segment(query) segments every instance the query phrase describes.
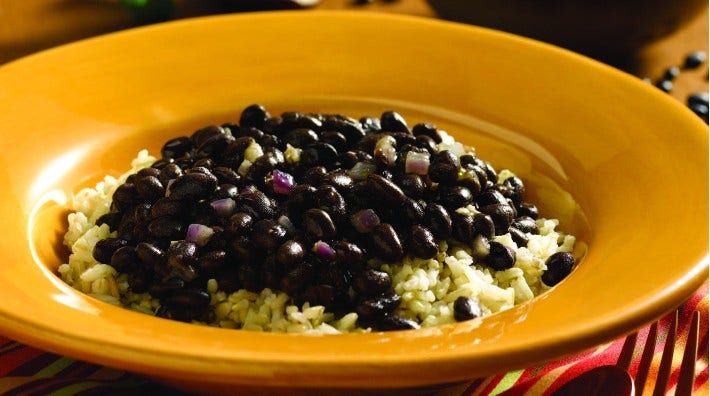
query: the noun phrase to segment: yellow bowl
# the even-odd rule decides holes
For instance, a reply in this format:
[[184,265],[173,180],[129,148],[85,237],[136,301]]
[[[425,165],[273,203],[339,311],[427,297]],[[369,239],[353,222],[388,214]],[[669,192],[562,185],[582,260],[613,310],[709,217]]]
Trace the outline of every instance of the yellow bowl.
[[[0,295],[0,333],[55,353],[141,373],[180,387],[201,391],[247,389],[279,391],[318,388],[332,390],[408,389],[452,384],[557,358],[615,338],[661,316],[683,302],[707,279],[708,139],[706,126],[682,105],[631,76],[558,48],[494,31],[427,19],[350,13],[306,12],[273,12],[194,19],[137,29],[60,47],[0,67],[0,130],[4,136],[0,176],[3,200],[0,215],[6,228],[0,246],[3,256]],[[129,160],[143,147],[156,154],[163,140],[208,124],[237,120],[239,110],[256,101],[275,111],[292,110],[337,112],[357,116],[396,109],[411,122],[430,120],[468,144],[498,168],[509,167],[523,177],[544,215],[560,218],[562,228],[573,233],[589,247],[583,260],[570,276],[543,297],[483,319],[412,331],[329,336],[267,334],[211,328],[154,318],[99,302],[66,286],[53,272],[64,257],[60,242],[66,226],[64,206],[71,193],[128,169]]]

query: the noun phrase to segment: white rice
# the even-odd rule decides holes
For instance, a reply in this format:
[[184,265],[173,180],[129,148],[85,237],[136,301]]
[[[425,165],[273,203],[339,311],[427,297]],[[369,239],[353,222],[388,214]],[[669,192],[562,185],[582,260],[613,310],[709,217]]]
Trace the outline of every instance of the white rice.
[[[380,268],[390,274],[395,292],[403,298],[396,314],[416,321],[425,327],[455,322],[453,306],[455,299],[462,296],[478,299],[483,317],[528,301],[549,289],[541,280],[547,258],[555,252],[571,252],[576,238],[556,230],[559,221],[552,219],[537,219],[539,235],[527,234],[529,241],[526,247],[518,247],[509,234],[497,236],[493,239],[515,250],[516,260],[514,267],[503,271],[496,271],[477,263],[473,256],[471,247],[458,243],[441,243],[436,258],[427,260],[407,257],[400,262],[389,263],[373,260],[369,264]],[[58,268],[59,275],[67,283],[76,289],[102,301],[151,315],[159,308],[160,302],[147,293],[139,294],[130,291],[126,274],[119,274],[112,266],[98,263],[92,256],[94,245],[101,239],[117,236],[106,225],[96,226],[95,222],[102,215],[109,212],[113,192],[131,174],[150,165],[156,160],[143,149],[132,162],[130,171],[117,178],[107,176],[93,188],[84,189],[74,196],[71,203],[72,212],[68,217],[69,226],[63,242],[72,250],[68,262]],[[239,290],[230,294],[218,289],[216,280],[210,279],[204,287],[211,296],[211,307],[214,312],[214,321],[205,325],[227,328],[272,332],[305,333],[333,333],[366,332],[371,330],[357,327],[357,313],[351,313],[338,318],[321,306],[293,305],[291,298],[284,293],[265,289],[260,293]],[[473,205],[456,210],[460,213],[473,215],[476,211]],[[508,170],[501,170],[499,180],[515,175]],[[258,157],[260,148],[252,147],[249,155]],[[295,158],[298,153],[292,150],[288,155]]]

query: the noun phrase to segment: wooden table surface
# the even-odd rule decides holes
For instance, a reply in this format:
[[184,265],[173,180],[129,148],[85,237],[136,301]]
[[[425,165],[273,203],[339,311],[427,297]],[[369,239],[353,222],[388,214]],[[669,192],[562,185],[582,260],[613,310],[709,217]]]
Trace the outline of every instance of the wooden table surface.
[[[135,20],[118,6],[118,0],[34,0],[28,1],[0,0],[0,64],[50,47],[92,36],[137,26]],[[708,51],[708,14],[707,9],[690,23],[674,34],[648,46],[631,59],[614,65],[632,74],[657,80],[669,66],[681,64],[687,53],[697,50]],[[428,17],[438,17],[424,0],[404,0],[394,1],[374,0],[371,4],[357,5],[354,0],[323,0],[314,9],[351,9],[366,12],[379,12],[398,13]],[[674,88],[671,94],[683,102],[691,92],[708,91],[708,69],[706,64],[699,69],[683,73],[674,83]],[[176,0],[175,18],[180,18],[210,14],[222,11],[216,4],[223,4],[226,0]],[[252,4],[262,0],[253,0]]]

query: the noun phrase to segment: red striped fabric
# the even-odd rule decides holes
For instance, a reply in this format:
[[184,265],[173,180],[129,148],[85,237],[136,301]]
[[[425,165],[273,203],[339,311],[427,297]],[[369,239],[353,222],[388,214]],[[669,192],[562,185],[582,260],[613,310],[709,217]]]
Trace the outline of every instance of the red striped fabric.
[[[103,395],[163,394],[180,395],[178,391],[170,390],[143,377],[122,371],[74,360],[29,347],[0,336],[0,395],[44,395],[51,394],[56,396],[73,395],[88,396]],[[523,395],[544,396],[549,395],[569,380],[596,366],[616,363],[624,342],[624,337],[614,341],[557,361],[534,367],[475,380],[464,390],[463,395],[504,395],[508,396]],[[675,391],[682,354],[687,338],[687,330],[693,313],[696,309],[701,313],[698,355],[695,368],[697,376],[693,388],[693,395],[708,395],[708,285],[707,283],[680,308],[672,372],[667,389],[669,393]],[[659,366],[664,344],[674,313],[670,313],[659,321],[654,359],[648,375],[649,380],[654,379]],[[639,330],[635,351],[630,368],[630,373],[636,377],[643,344],[649,335],[649,325]]]

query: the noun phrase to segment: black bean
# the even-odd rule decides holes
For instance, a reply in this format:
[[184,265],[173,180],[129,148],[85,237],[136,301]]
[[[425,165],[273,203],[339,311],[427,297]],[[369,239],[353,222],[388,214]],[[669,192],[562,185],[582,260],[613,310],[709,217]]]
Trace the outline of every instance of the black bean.
[[165,188],[158,178],[154,176],[147,176],[136,180],[135,185],[137,191],[139,196],[143,199],[149,202],[154,202],[158,199],[164,196],[165,192]]
[[537,224],[534,219],[528,216],[519,216],[512,222],[511,226],[525,233],[538,234],[539,230]]
[[319,165],[323,165],[327,168],[332,168],[337,162],[339,155],[334,146],[324,142],[315,142],[305,147],[301,153],[300,159],[302,164],[308,166]]
[[189,288],[177,290],[164,299],[164,303],[170,306],[197,308],[206,308],[209,304],[210,300],[210,296],[207,292],[200,290]]
[[381,124],[379,119],[375,117],[365,116],[361,117],[359,121],[363,130],[368,133],[377,132],[381,130]]
[[365,320],[369,320],[381,318],[393,312],[399,305],[401,301],[401,297],[398,295],[393,293],[389,293],[382,296],[366,299],[362,301],[357,305],[355,310],[359,317]]
[[302,296],[304,300],[309,302],[311,306],[320,305],[328,309],[332,308],[336,299],[336,291],[333,286],[326,284],[318,284],[307,287],[305,291],[303,291]]
[[219,185],[213,194],[213,198],[216,200],[230,198],[235,199],[238,194],[238,189],[235,185],[227,183]]
[[314,186],[320,186],[320,185],[327,174],[328,170],[323,166],[315,166],[308,168],[305,172],[302,177],[302,182]]
[[321,209],[315,208],[311,208],[306,211],[303,218],[303,226],[307,235],[314,240],[331,240],[335,238],[337,234],[336,226],[335,225],[329,214]]
[[182,157],[193,149],[193,142],[189,137],[185,136],[181,136],[167,141],[163,146],[161,150],[161,154],[163,158],[176,159]]
[[336,150],[341,151],[346,149],[347,145],[347,140],[345,136],[341,133],[336,131],[323,131],[320,135],[320,140],[325,143],[332,145]]
[[164,217],[159,217],[152,220],[148,223],[148,232],[151,237],[159,239],[164,239],[175,240],[184,237],[185,226],[180,219],[168,216],[162,216]]
[[416,147],[424,149],[430,154],[436,153],[438,149],[435,140],[428,136],[424,135],[416,135]]
[[99,217],[96,222],[96,226],[100,226],[104,224],[108,225],[111,231],[115,231],[118,227],[120,223],[122,215],[120,212],[109,212]]
[[472,216],[457,213],[453,212],[451,216],[452,220],[452,236],[457,240],[461,242],[468,243],[472,242],[476,234],[475,224]]
[[440,186],[439,193],[441,204],[450,209],[454,209],[466,206],[473,200],[473,196],[471,192],[467,187],[459,186],[445,186]]
[[420,203],[415,200],[411,199],[406,199],[402,204],[402,208],[406,217],[406,220],[411,224],[417,224],[421,222],[424,216],[424,208]]
[[375,199],[382,200],[386,204],[398,204],[403,202],[406,198],[406,196],[402,190],[393,182],[377,174],[370,174],[367,179],[368,181],[368,185],[374,195]]
[[203,159],[212,162],[211,158],[219,158],[231,142],[235,139],[233,136],[223,133],[219,133],[203,141],[196,149],[194,154],[195,158]]
[[500,271],[512,268],[515,263],[516,255],[515,251],[508,247],[496,241],[489,241],[489,255],[486,257],[485,262],[488,266],[495,270]]
[[120,211],[126,210],[132,206],[136,203],[136,199],[138,196],[136,186],[132,183],[127,182],[117,187],[112,197],[112,207]]
[[275,202],[260,190],[256,190],[251,192],[243,192],[236,197],[235,198],[235,202],[238,207],[248,207],[260,218],[273,218],[277,213],[277,208]]
[[281,286],[284,291],[292,295],[308,286],[308,285],[316,276],[316,268],[309,262],[305,261],[300,263],[294,268],[287,272],[281,281]]
[[365,131],[358,121],[345,116],[337,115],[327,115],[323,121],[323,130],[329,130],[341,132],[346,137],[349,147],[365,136]]
[[164,281],[159,283],[155,283],[149,288],[149,292],[153,297],[162,298],[172,293],[185,287],[185,283],[182,279],[178,278],[169,278]]
[[430,259],[435,257],[438,252],[438,245],[432,233],[426,228],[420,225],[413,225],[411,228],[410,247],[414,256],[423,259]]
[[315,198],[316,188],[308,184],[297,184],[291,191],[286,202],[286,206],[290,219],[296,223],[300,223],[300,220],[306,210],[315,206]]
[[680,68],[676,66],[673,66],[669,67],[665,70],[662,78],[666,80],[672,80],[679,76],[680,74]]
[[428,173],[431,180],[438,183],[451,184],[455,183],[458,177],[460,163],[458,157],[447,149],[431,155],[429,169]]
[[322,122],[317,118],[311,115],[306,114],[299,112],[285,112],[281,114],[281,128],[284,130],[289,130],[299,128],[303,128],[310,129],[315,131],[319,131],[322,126]]
[[480,307],[478,303],[478,299],[464,296],[459,296],[454,302],[454,317],[456,321],[461,321],[470,320],[481,316],[481,311]]
[[489,205],[500,204],[507,204],[507,200],[505,196],[499,191],[495,189],[489,189],[484,191],[476,198],[476,202],[479,207],[484,207]]
[[353,280],[353,287],[356,292],[365,297],[374,297],[382,294],[391,288],[391,280],[390,275],[386,272],[370,268],[359,273]]
[[231,240],[229,246],[231,253],[237,261],[242,262],[248,262],[252,261],[256,259],[258,254],[255,247],[247,236],[240,235]]
[[184,202],[173,200],[166,197],[158,199],[151,207],[150,212],[151,219],[155,219],[160,217],[169,216],[178,217],[188,212],[188,205]]
[[507,198],[513,199],[512,200],[516,205],[520,204],[523,200],[525,196],[525,187],[522,181],[518,177],[512,176],[503,181],[503,185],[508,189],[508,195],[504,194]]
[[442,142],[441,134],[440,135],[436,126],[430,123],[420,123],[413,126],[412,131],[413,135],[422,135],[426,136],[430,138],[437,144]]
[[383,331],[408,330],[419,329],[420,325],[416,322],[412,320],[408,319],[395,315],[388,315],[382,318],[378,328]]
[[402,258],[404,254],[404,250],[399,237],[392,226],[386,223],[383,223],[374,228],[372,234],[373,248],[378,256],[385,260],[396,261]]
[[664,79],[659,81],[654,85],[661,90],[666,93],[668,93],[673,89],[673,85],[672,81]]
[[695,51],[688,54],[685,59],[683,67],[687,69],[694,69],[700,66],[706,61],[707,57],[706,53],[703,51]]
[[103,264],[107,264],[111,263],[112,257],[116,250],[120,248],[128,245],[128,241],[118,238],[112,238],[111,237],[98,241],[95,245],[92,254],[95,260]]
[[148,291],[152,281],[154,273],[153,274],[152,269],[144,267],[136,267],[129,273],[127,278],[127,282],[132,292],[137,293],[144,293]]
[[258,221],[254,224],[251,239],[256,246],[267,251],[273,251],[278,247],[286,240],[287,234],[286,229],[281,225],[275,221],[270,219],[263,219]]
[[442,205],[434,203],[430,203],[425,209],[423,221],[423,225],[427,227],[437,239],[444,239],[451,235],[452,229],[452,220],[447,210]]
[[423,195],[426,190],[427,186],[422,177],[416,174],[405,174],[398,183],[402,191],[408,196],[412,198],[418,199]]
[[528,243],[529,240],[528,235],[518,229],[513,227],[509,227],[508,232],[510,235],[512,239],[516,244],[519,247],[526,247]]
[[304,247],[300,242],[293,240],[288,240],[281,244],[281,246],[276,250],[275,257],[276,263],[288,268],[293,267],[302,262],[306,254]]
[[484,213],[490,216],[495,226],[495,231],[496,235],[500,235],[505,234],[515,218],[516,213],[511,205],[505,204],[494,204],[483,207],[479,209]]
[[180,240],[170,246],[167,252],[167,261],[171,274],[182,279],[187,282],[191,281],[197,277],[194,267],[197,265],[197,245],[188,241]]
[[709,106],[699,103],[692,103],[688,105],[688,106],[690,110],[700,117],[707,123],[708,123]]
[[227,252],[223,250],[214,250],[204,254],[199,257],[197,264],[198,268],[209,273],[214,273],[223,269],[226,267],[228,258]]
[[707,106],[708,106],[708,96],[709,96],[707,92],[697,92],[688,96],[687,100],[687,104],[689,105],[694,104],[701,104]]
[[409,132],[409,128],[405,119],[401,115],[396,112],[392,111],[385,111],[381,116],[380,122],[382,131],[393,132]]
[[243,110],[240,116],[239,123],[241,127],[247,127],[263,128],[265,123],[271,116],[262,105],[256,104],[252,104]]
[[336,251],[336,262],[344,268],[352,268],[356,269],[360,267],[364,264],[364,253],[360,247],[356,244],[351,242],[341,240],[331,243],[331,247]]
[[222,127],[214,125],[210,125],[203,128],[199,129],[192,134],[191,137],[195,148],[198,148],[210,139],[216,136],[225,135],[225,131]]
[[170,186],[168,190],[167,196],[174,200],[183,200],[194,201],[207,198],[212,194],[217,187],[218,183],[217,178],[210,174],[210,175],[199,172],[195,172],[178,177]]
[[289,144],[296,148],[304,148],[314,143],[319,141],[319,137],[317,133],[311,129],[303,128],[299,128],[292,130],[285,135],[283,139],[283,145]]
[[182,175],[183,173],[182,169],[176,163],[171,163],[162,168],[158,177],[159,181],[165,186],[171,181]]
[[516,206],[516,210],[519,217],[521,216],[525,216],[529,217],[533,219],[537,219],[539,215],[536,205],[527,202],[523,202]]
[[335,219],[342,219],[347,215],[346,205],[346,201],[334,186],[327,184],[319,187],[316,191],[316,203],[319,208],[325,211]]
[[119,272],[127,272],[131,270],[137,266],[139,260],[134,247],[132,246],[124,246],[115,250],[112,256],[110,261],[110,265],[115,268]]
[[549,257],[546,261],[547,270],[543,274],[541,279],[547,286],[553,286],[557,284],[570,274],[574,265],[574,257],[569,252],[556,252]]
[[135,248],[136,254],[139,260],[144,264],[150,268],[158,268],[164,264],[166,257],[166,253],[159,247],[151,243],[143,242],[137,244]]
[[340,171],[333,171],[326,174],[322,180],[322,183],[334,186],[338,191],[342,194],[346,192],[352,188],[354,182],[351,176],[349,176],[346,172]]

